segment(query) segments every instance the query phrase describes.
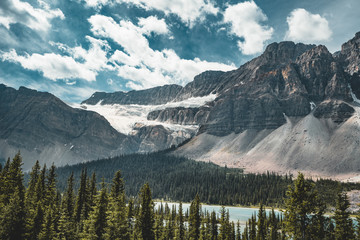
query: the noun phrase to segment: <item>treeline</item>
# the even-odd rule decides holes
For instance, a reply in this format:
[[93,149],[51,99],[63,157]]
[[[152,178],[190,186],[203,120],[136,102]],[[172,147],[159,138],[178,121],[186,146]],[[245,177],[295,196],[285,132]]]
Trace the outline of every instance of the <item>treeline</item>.
[[341,192],[337,194],[334,216],[330,218],[325,216],[326,204],[322,201],[314,183],[306,180],[301,173],[294,182],[290,184],[284,198],[285,206],[283,217],[275,214],[274,208],[268,216],[261,205],[257,216],[253,216],[242,231],[239,223],[230,222],[229,212],[222,207],[219,214],[215,212],[205,212],[201,210],[200,196],[196,194],[190,206],[189,210],[184,213],[181,202],[178,209],[161,206],[155,210],[149,183],[144,184],[135,198],[127,198],[125,194],[125,185],[120,171],[116,171],[109,185],[102,179],[100,188],[97,187],[95,174],[89,176],[84,168],[81,173],[78,190],[74,191],[74,175],[70,173],[64,193],[60,193],[56,187],[57,179],[54,166],[41,168],[38,161],[31,170],[28,186],[24,186],[21,155],[17,154],[12,161],[8,161],[0,171],[0,239],[9,240],[33,240],[37,239],[44,240],[89,240],[169,240],[173,239],[190,240],[247,240],[308,239],[351,240],[360,239],[359,215],[356,227],[348,213],[349,202],[345,193]]
[[[284,205],[283,199],[286,193],[287,187],[292,181],[291,176],[280,176],[274,173],[260,174],[244,174],[241,169],[237,169],[221,167],[211,163],[198,162],[182,157],[173,156],[162,152],[157,153],[143,154],[135,154],[94,161],[58,168],[57,173],[59,182],[58,185],[61,191],[65,190],[67,177],[73,172],[75,179],[79,179],[82,169],[86,168],[88,172],[95,172],[100,179],[104,178],[106,182],[110,182],[113,175],[120,168],[127,185],[126,194],[128,197],[136,195],[144,183],[148,182],[152,190],[153,198],[174,201],[190,202],[197,193],[203,202],[208,204],[231,205],[258,205],[261,201],[264,205],[278,207]],[[340,184],[341,190],[347,190],[360,189],[360,184],[350,183],[341,183],[330,180],[324,180],[320,179],[314,183],[316,188],[327,204],[335,206],[335,197]],[[78,188],[77,184],[74,188]]]
[[[86,170],[82,170],[78,190],[74,192],[74,174],[69,175],[64,193],[60,193],[56,187],[57,179],[54,166],[41,168],[37,161],[31,171],[28,186],[24,186],[21,155],[17,154],[12,161],[8,161],[0,172],[0,239],[5,240],[54,240],[157,240],[178,239],[182,240],[215,239],[236,239],[235,225],[229,221],[229,214],[223,207],[219,218],[215,212],[210,213],[201,211],[200,199],[197,194],[188,211],[184,214],[181,202],[178,209],[162,205],[155,211],[149,184],[144,184],[136,198],[126,198],[125,193],[125,184],[120,171],[116,171],[110,184],[106,184],[103,178],[100,189],[97,188],[95,173],[88,177]],[[239,223],[236,231],[240,233]]]

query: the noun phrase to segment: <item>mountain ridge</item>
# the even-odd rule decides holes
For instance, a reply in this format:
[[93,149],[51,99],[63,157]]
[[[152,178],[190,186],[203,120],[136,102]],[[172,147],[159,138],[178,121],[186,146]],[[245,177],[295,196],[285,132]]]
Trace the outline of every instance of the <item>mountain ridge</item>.
[[[120,149],[110,153],[150,152],[180,145],[173,154],[189,157],[202,161],[212,161],[218,164],[245,168],[245,170],[259,172],[271,169],[285,172],[302,170],[326,175],[337,174],[358,174],[355,169],[360,169],[360,163],[357,157],[360,153],[357,147],[358,141],[351,133],[360,133],[360,106],[357,102],[357,98],[360,94],[360,76],[359,72],[360,60],[360,31],[354,38],[344,43],[340,52],[331,54],[325,46],[288,42],[272,43],[267,46],[264,53],[241,66],[237,69],[229,72],[207,71],[195,76],[193,81],[183,87],[178,85],[168,85],[137,91],[108,93],[96,92],[88,99],[83,101],[81,107],[99,112],[111,123],[116,119],[128,119],[133,118],[132,114],[142,114],[131,122],[132,131],[124,137]],[[106,115],[112,110],[112,115]]]

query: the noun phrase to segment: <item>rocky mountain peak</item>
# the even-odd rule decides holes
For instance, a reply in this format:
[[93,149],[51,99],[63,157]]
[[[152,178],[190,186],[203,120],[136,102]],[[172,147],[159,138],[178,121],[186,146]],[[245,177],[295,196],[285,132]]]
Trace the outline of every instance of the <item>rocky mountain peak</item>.
[[359,67],[360,65],[360,32],[359,32],[355,34],[355,37],[350,40],[342,45],[340,56],[344,62],[345,66],[344,67],[345,71],[352,75],[355,73],[359,73],[360,71]]
[[276,43],[276,42],[269,45],[267,47],[261,57],[263,61],[266,61],[267,63],[280,64],[287,64],[293,61],[300,55],[306,51],[314,47],[314,45],[306,45],[301,43],[295,44],[294,42],[290,41],[283,41],[285,42]]

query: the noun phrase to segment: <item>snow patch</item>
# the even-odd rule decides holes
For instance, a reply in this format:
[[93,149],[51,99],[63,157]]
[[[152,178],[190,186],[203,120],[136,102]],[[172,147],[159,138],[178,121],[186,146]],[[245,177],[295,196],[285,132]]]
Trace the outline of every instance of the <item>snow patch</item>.
[[311,112],[316,106],[316,104],[312,101],[311,100],[310,104]]
[[348,84],[349,90],[350,88],[350,93],[353,99],[353,101],[359,104],[360,104],[360,101],[356,96],[352,90],[351,86],[349,85],[351,84]]
[[151,112],[157,110],[162,110],[168,108],[183,107],[190,108],[199,107],[204,105],[208,102],[212,101],[216,98],[216,94],[212,94],[202,97],[193,97],[182,101],[176,102],[170,102],[165,104],[159,105],[140,105],[136,104],[124,105],[119,104],[107,105],[101,105],[101,102],[95,105],[82,104],[80,105],[72,105],[72,107],[84,109],[91,111],[95,111],[106,118],[113,128],[120,132],[128,135],[130,134],[134,134],[133,130],[135,125],[139,123],[145,125],[163,125],[164,127],[173,131],[196,131],[198,127],[197,125],[184,125],[164,123],[156,121],[151,121],[147,120],[147,115]]

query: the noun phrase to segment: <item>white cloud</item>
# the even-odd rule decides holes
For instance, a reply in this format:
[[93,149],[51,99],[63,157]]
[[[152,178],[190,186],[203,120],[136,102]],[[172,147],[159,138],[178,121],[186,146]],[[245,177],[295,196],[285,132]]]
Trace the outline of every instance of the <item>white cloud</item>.
[[[70,48],[63,44],[58,44],[52,43],[52,45],[57,45],[61,50],[66,52],[72,56],[64,56],[59,54],[51,53],[39,54],[35,53],[31,55],[18,55],[14,49],[8,52],[2,53],[0,59],[3,61],[9,61],[21,64],[26,69],[42,72],[45,77],[55,81],[58,79],[72,79],[77,78],[84,79],[88,81],[95,81],[98,71],[106,69],[111,69],[111,66],[107,64],[108,60],[106,56],[109,47],[106,41],[95,39],[91,37],[86,37],[90,43],[90,47],[87,51],[81,47]],[[66,82],[70,85],[74,84],[73,80]]]
[[25,25],[32,29],[40,31],[47,31],[51,26],[50,21],[54,18],[60,17],[58,18],[64,19],[64,15],[60,9],[50,9],[49,5],[42,1],[39,1],[42,8],[35,8],[27,2],[23,2],[19,0],[1,0],[5,2],[3,2],[0,8],[0,25],[2,25],[9,29],[11,24],[20,23]]
[[220,10],[212,4],[210,0],[84,0],[86,4],[91,7],[99,7],[105,5],[117,3],[121,3],[132,4],[147,10],[153,10],[153,9],[161,11],[167,14],[174,14],[180,17],[183,22],[190,24],[190,27],[197,20],[202,20],[206,14],[212,14],[216,15]]
[[306,43],[311,43],[330,40],[332,33],[331,28],[330,30],[329,24],[326,18],[322,17],[318,14],[313,14],[309,12],[304,9],[294,9],[287,18],[288,27],[289,27],[288,31],[286,34],[285,38],[289,40],[300,41]]
[[153,33],[158,34],[165,34],[169,33],[169,30],[166,23],[164,19],[157,19],[159,18],[152,16],[150,16],[146,18],[139,18],[139,20],[138,24],[143,30],[144,34],[149,35],[153,32]]
[[273,28],[261,24],[262,22],[267,21],[267,17],[257,5],[254,1],[246,1],[238,4],[229,6],[224,13],[224,21],[231,24],[231,32],[237,36],[243,38],[243,41],[238,41],[238,45],[243,54],[250,55],[258,53],[262,51],[264,47],[264,43],[272,37],[273,32]]
[[93,15],[89,20],[91,27],[91,31],[96,35],[100,37],[109,38],[121,46],[123,50],[116,50],[109,60],[115,65],[119,76],[129,80],[127,86],[136,89],[147,88],[171,83],[184,84],[192,80],[195,75],[207,70],[232,70],[236,66],[212,62],[203,61],[199,59],[188,60],[180,58],[173,50],[165,49],[161,51],[151,49],[148,41],[144,35],[146,33],[142,27],[136,26],[129,21],[122,20],[118,23],[109,17],[101,15]]

